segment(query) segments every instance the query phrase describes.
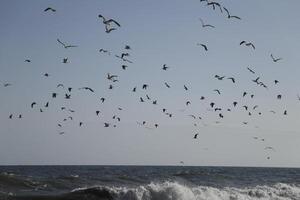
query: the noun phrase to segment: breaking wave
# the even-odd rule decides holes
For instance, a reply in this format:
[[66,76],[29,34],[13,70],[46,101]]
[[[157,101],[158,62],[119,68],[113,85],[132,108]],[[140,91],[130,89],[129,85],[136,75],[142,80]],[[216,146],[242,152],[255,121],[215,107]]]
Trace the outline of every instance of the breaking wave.
[[204,186],[191,186],[177,182],[171,182],[167,181],[162,183],[149,183],[151,184],[135,187],[117,187],[99,186],[75,189],[69,193],[58,195],[60,196],[42,196],[12,197],[8,199],[37,200],[90,200],[300,200],[300,189],[299,185],[279,183],[271,186],[259,186],[243,188],[228,187],[220,188]]

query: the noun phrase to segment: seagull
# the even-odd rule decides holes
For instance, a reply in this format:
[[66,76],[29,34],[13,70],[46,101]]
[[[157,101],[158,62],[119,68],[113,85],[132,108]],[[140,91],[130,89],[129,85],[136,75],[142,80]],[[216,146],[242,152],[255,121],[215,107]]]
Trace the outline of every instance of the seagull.
[[71,94],[65,94],[65,99],[71,99]]
[[186,85],[184,85],[184,88],[187,92],[188,89]]
[[249,46],[251,46],[254,50],[255,48],[256,47],[252,44],[254,43],[243,41],[239,43],[241,44],[240,45],[246,44],[244,45]]
[[10,114],[9,117],[9,119],[12,119],[13,115],[14,114]]
[[162,70],[166,70],[165,71],[170,67],[165,66],[167,65],[165,63],[162,68]]
[[65,49],[73,47],[77,47],[77,45],[67,45],[64,43],[59,39],[56,40],[65,48]]
[[233,102],[234,107],[237,107],[235,106],[239,103],[237,102]]
[[214,28],[216,27],[214,26],[209,24],[205,24],[203,20],[200,18],[199,19],[203,28],[207,27]]
[[276,149],[272,148],[274,147],[268,146],[263,149],[268,150],[276,151],[274,150]]
[[232,80],[233,83],[235,83],[235,79],[232,77],[228,77],[230,78],[226,78]]
[[281,58],[275,58],[272,54],[270,55],[273,61],[273,62],[277,62],[283,59]]
[[110,80],[114,81],[116,79],[113,79],[119,77],[116,75],[110,75],[108,72],[107,75],[107,79]]
[[70,87],[68,87],[68,91],[71,92],[72,88]]
[[132,91],[132,92],[136,92],[136,87],[134,87]]
[[227,18],[233,18],[241,20],[241,18],[237,16],[234,16],[230,15],[229,10],[228,12],[228,8],[227,10],[224,6],[223,8],[226,12],[227,14]]
[[186,104],[187,106],[192,103],[189,101],[187,101]]
[[48,7],[43,11],[45,12],[49,11],[56,12],[56,10],[50,7]]
[[45,105],[45,107],[49,107],[49,103],[48,101]]
[[170,88],[170,85],[169,84],[165,82],[164,84],[165,84],[167,88]]
[[149,87],[148,86],[147,84],[143,84],[142,89],[146,89],[145,90]]
[[255,74],[255,71],[254,71],[248,67],[247,68],[251,73]]
[[83,124],[83,122],[80,122],[79,124],[80,128]]
[[61,87],[64,88],[64,85],[63,84],[59,84],[58,83],[57,88]]
[[32,102],[31,107],[31,108],[35,107],[33,106],[36,105],[36,102]]
[[109,127],[111,125],[108,123],[104,123],[104,127]]
[[117,29],[115,28],[110,28],[107,26],[105,26],[105,31],[106,33],[110,33],[112,31]]
[[284,113],[284,115],[287,115],[287,110],[285,110]]
[[113,19],[110,19],[106,20],[106,18],[100,14],[99,13],[98,17],[103,19],[103,24],[107,25],[106,26],[106,27],[111,25],[111,23],[113,23],[120,27],[122,26],[118,23],[118,22]]
[[196,133],[193,138],[193,139],[197,139],[197,138],[199,134],[197,133]]
[[279,99],[279,101],[282,97],[283,96],[279,94],[278,96],[277,94],[277,99]]
[[129,67],[126,65],[122,65],[122,69],[125,70],[127,70],[125,69]]
[[57,93],[52,93],[52,98],[56,98],[57,97]]
[[243,96],[244,98],[247,94],[247,92],[243,92]]
[[216,89],[212,90],[215,91],[220,95],[221,94],[220,90]]
[[89,87],[81,87],[83,88],[79,88],[79,90],[83,89],[88,90],[92,92],[94,92],[94,90]]
[[27,59],[23,62],[27,62],[30,63],[32,61],[29,59]]
[[103,104],[105,100],[105,99],[103,96],[101,99],[100,99]]
[[131,47],[129,45],[125,45],[124,49],[129,50],[131,50]]
[[206,52],[207,50],[208,52],[208,49],[206,45],[205,44],[197,43],[198,46],[202,46]]
[[98,109],[96,112],[97,117],[99,115],[100,111]]
[[140,98],[140,102],[144,102],[143,98],[141,96]]
[[278,80],[274,80],[274,83],[277,84],[280,82]]
[[63,62],[64,64],[68,63],[68,58],[66,57],[67,58],[63,58]]

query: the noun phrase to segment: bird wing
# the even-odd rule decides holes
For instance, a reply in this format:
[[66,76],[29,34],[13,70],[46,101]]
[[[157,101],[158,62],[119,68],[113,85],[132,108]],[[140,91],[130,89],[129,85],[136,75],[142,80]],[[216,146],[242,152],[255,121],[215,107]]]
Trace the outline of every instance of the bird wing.
[[230,15],[228,9],[227,10],[224,6],[223,8],[226,12],[228,16],[229,19]]
[[116,24],[117,26],[121,27],[121,25],[116,21],[112,19],[110,19],[105,22],[110,23],[112,22]]
[[58,39],[56,40],[66,48],[66,46],[63,42]]

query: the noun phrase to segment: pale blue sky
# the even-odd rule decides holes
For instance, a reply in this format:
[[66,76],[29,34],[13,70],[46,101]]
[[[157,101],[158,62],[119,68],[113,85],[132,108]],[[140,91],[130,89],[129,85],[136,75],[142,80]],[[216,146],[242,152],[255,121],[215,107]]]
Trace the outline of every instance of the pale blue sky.
[[[225,13],[210,8],[196,0],[189,1],[175,0],[156,1],[134,0],[125,1],[109,0],[69,1],[53,0],[49,1],[31,0],[0,0],[0,63],[1,99],[0,164],[129,164],[152,165],[177,165],[182,159],[188,165],[276,166],[300,167],[299,143],[300,139],[299,127],[300,101],[296,100],[299,92],[299,74],[300,24],[299,1],[260,0],[244,1],[219,1],[234,15],[240,16],[242,21],[227,19]],[[129,59],[133,61],[125,72],[121,68],[122,62],[113,56],[122,53],[126,44],[132,47]],[[98,14],[117,20],[121,25],[119,29],[107,34]],[[219,119],[218,114],[207,110],[211,101],[223,108],[224,119]],[[65,91],[61,88],[55,88],[59,83],[73,87],[72,100],[63,99]],[[106,78],[107,73],[116,74],[120,77],[113,90],[108,90],[109,82]],[[112,117],[115,113],[122,118],[115,128],[103,128],[103,122],[113,122]],[[158,105],[152,105],[151,102],[140,103],[138,98],[147,94],[158,101]],[[251,117],[243,110],[242,105],[260,105]],[[238,83],[234,84],[227,80],[219,81],[214,78],[215,74],[235,77]],[[251,80],[258,76],[269,86],[268,90],[255,85]],[[65,49],[55,40],[58,38],[67,43],[78,45],[78,48]],[[148,122],[147,126],[153,127],[155,123],[159,123],[159,128],[151,130],[140,126],[135,122],[144,120]],[[257,50],[238,45],[243,40],[253,42]],[[215,29],[202,28],[199,18],[216,27]],[[76,89],[85,86],[90,86],[95,90],[95,94]],[[76,110],[74,114],[60,111],[61,105]],[[41,114],[38,109],[50,100],[50,107]],[[284,59],[274,64],[270,57],[271,53]],[[162,113],[162,108],[166,108],[174,115],[170,119]],[[101,47],[112,52],[112,57],[98,52]],[[255,95],[254,99],[242,97],[243,90]],[[189,113],[200,116],[204,119],[196,121],[189,117]],[[54,13],[42,11],[50,6],[58,11]],[[204,51],[197,43],[205,43],[208,47],[208,52]],[[51,92],[59,92],[58,99],[51,99]],[[143,91],[140,87],[145,83],[149,84],[149,90]],[[68,57],[71,63],[65,64],[61,63],[64,57]],[[258,73],[254,75],[246,70],[249,66]],[[70,115],[74,117],[73,121],[61,122]],[[30,105],[34,100],[39,105],[31,110]],[[273,146],[276,151],[265,151],[266,146]],[[161,70],[163,63],[171,67],[166,71]],[[237,108],[232,108],[232,101],[239,101]],[[266,139],[264,142],[252,139],[255,136]],[[217,96],[213,89],[220,89],[222,94]],[[102,96],[108,100],[103,104],[99,103]],[[192,136],[198,132],[200,137],[195,141]],[[13,83],[11,87],[3,87],[3,83]],[[101,110],[100,117],[96,117],[95,110]],[[169,82],[171,89],[166,88],[163,82]],[[275,99],[278,94],[283,94],[282,100]],[[273,84],[274,79],[281,81],[277,86]],[[183,84],[189,86],[189,91],[184,91]],[[17,114],[23,114],[23,119],[16,119]],[[136,85],[138,88],[136,93],[130,92]],[[78,127],[79,121],[85,122],[83,127]],[[190,106],[184,105],[187,100],[192,101]],[[288,116],[283,116],[283,110],[288,110]],[[32,63],[25,63],[24,59],[31,59]],[[51,75],[47,78],[42,76],[45,72]],[[57,123],[63,123],[63,128],[58,127]],[[198,100],[205,95],[206,101]],[[226,108],[231,108],[233,112],[227,112]],[[14,115],[13,119],[7,118],[10,114]],[[243,125],[242,121],[247,121],[249,125]],[[257,115],[258,110],[262,112],[262,116]],[[123,111],[118,111],[117,107],[122,107]],[[277,111],[275,115],[268,111]],[[218,119],[221,123],[215,124]],[[62,130],[65,134],[59,135]],[[198,126],[192,126],[197,122]]]

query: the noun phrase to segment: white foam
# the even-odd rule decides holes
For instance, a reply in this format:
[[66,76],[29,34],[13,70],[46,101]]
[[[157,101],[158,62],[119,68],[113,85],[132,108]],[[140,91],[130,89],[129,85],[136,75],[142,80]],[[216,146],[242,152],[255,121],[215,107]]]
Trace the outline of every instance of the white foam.
[[[176,182],[167,182],[160,183],[151,183],[147,185],[134,188],[122,187],[99,187],[99,189],[103,189],[107,190],[118,200],[300,200],[300,187],[295,185],[290,185],[281,183],[271,186],[258,186],[250,188],[241,188],[227,187],[222,189],[213,187],[201,186],[197,186],[193,187],[183,184]],[[85,188],[81,188],[76,190],[77,191]]]

